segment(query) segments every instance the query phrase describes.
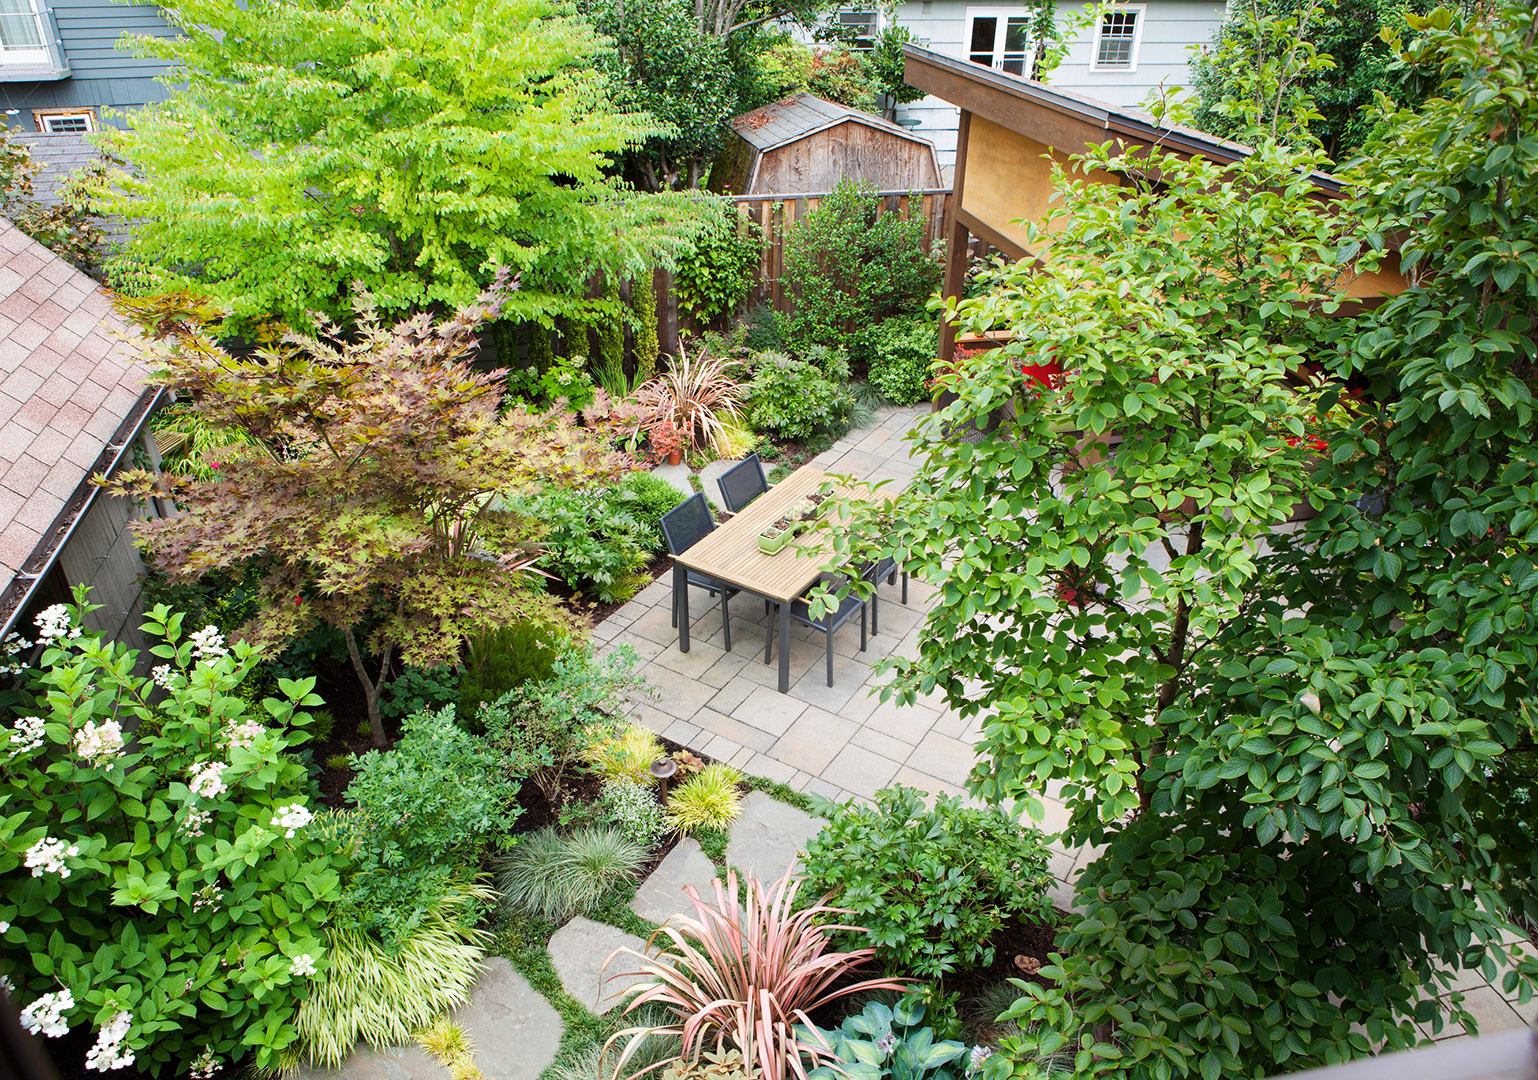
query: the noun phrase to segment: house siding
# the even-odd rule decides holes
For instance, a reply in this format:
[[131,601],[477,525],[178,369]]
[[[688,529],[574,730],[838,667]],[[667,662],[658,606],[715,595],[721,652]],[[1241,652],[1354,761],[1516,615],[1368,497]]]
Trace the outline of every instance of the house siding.
[[107,110],[121,111],[166,98],[169,90],[155,79],[169,67],[161,61],[137,57],[121,46],[124,33],[168,38],[176,33],[154,5],[117,5],[69,0],[54,0],[50,5],[62,48],[71,70],[67,77],[49,81],[0,81],[0,105],[4,106],[9,124],[27,131],[37,131],[31,110],[93,106],[101,123],[122,126],[124,119],[107,114]]
[[[1051,86],[1089,96],[1118,107],[1136,107],[1161,86],[1171,89],[1189,84],[1189,48],[1209,43],[1224,19],[1225,5],[1221,0],[1146,0],[1136,66],[1132,71],[1092,72],[1090,64],[1095,34],[1094,26],[1086,26],[1072,41],[1064,59],[1048,80]],[[1011,5],[959,0],[907,0],[896,7],[894,21],[910,30],[917,43],[949,56],[966,59],[967,8],[994,7],[1007,11]],[[914,132],[934,142],[946,169],[954,165],[959,109],[939,99],[930,97],[900,107],[900,117],[919,120]],[[1064,0],[1056,6],[1060,21],[1092,7],[1083,0]]]

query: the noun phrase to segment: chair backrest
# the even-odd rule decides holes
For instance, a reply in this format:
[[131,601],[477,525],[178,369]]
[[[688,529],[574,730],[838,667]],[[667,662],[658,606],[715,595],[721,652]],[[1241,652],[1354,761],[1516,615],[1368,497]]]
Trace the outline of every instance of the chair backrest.
[[757,454],[752,454],[720,476],[718,481],[724,504],[728,510],[734,513],[741,510],[757,497],[768,491],[769,487],[761,462]]
[[716,527],[703,493],[697,493],[663,515],[660,521],[660,526],[670,552],[675,555],[687,550]]

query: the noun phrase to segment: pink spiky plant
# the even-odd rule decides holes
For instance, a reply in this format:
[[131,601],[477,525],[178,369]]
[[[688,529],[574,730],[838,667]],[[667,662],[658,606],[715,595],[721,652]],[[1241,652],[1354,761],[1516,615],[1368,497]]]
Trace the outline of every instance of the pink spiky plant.
[[622,975],[648,977],[626,1009],[627,1014],[653,1003],[672,1013],[675,1022],[659,1027],[632,1027],[614,1034],[608,1045],[628,1036],[631,1040],[616,1064],[615,1077],[647,1035],[680,1035],[682,1054],[651,1066],[659,1069],[680,1059],[693,1060],[708,1050],[738,1049],[747,1068],[763,1080],[807,1079],[804,1057],[816,1062],[828,1056],[825,1047],[799,1039],[794,1025],[810,1025],[809,1013],[834,1000],[860,991],[904,988],[907,980],[881,977],[838,987],[839,980],[874,956],[874,950],[830,951],[830,933],[861,928],[823,923],[825,916],[848,913],[823,901],[797,909],[794,902],[801,881],[790,872],[769,886],[750,876],[740,889],[735,871],[729,869],[725,883],[715,880],[713,903],[702,899],[694,887],[685,887],[697,917],[677,916],[650,936],[645,955],[623,947],[606,959],[605,967],[623,953],[640,961],[639,969]]

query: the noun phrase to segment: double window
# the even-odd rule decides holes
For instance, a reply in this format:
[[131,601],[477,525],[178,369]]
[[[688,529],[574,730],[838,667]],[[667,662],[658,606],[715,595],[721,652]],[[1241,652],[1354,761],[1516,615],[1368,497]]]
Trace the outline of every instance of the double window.
[[1102,12],[1096,27],[1092,51],[1092,71],[1133,71],[1136,67],[1144,9],[1142,5],[1119,6]]
[[833,18],[834,23],[844,32],[848,48],[855,52],[871,51],[875,46],[879,31],[879,18],[877,10],[873,8],[851,8],[837,11]]
[[33,110],[33,116],[37,131],[50,134],[73,133],[83,133],[97,130],[96,116],[94,108],[80,108]]
[[1033,67],[1032,60],[1033,46],[1030,29],[1033,16],[1021,13],[1019,9],[969,8],[966,35],[967,56],[972,62],[1018,76],[1030,76]]

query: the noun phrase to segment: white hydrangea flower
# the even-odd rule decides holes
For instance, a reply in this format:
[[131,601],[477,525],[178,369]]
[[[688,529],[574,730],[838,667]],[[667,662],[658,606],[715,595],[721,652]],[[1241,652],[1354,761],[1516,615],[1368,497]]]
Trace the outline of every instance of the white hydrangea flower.
[[7,996],[15,998],[15,986],[7,976],[0,972],[0,988]]
[[194,1080],[209,1080],[214,1075],[218,1068],[220,1059],[216,1057],[211,1049],[206,1050],[190,1063],[189,1076]]
[[9,675],[18,674],[26,669],[25,663],[19,658],[21,653],[32,647],[33,642],[25,639],[18,633],[12,632],[0,641],[0,675]]
[[11,925],[8,921],[0,920],[0,935],[2,935],[10,929]]
[[79,853],[79,846],[72,844],[68,845],[62,840],[45,836],[29,848],[24,859],[24,865],[32,870],[32,877],[42,877],[46,873],[56,873],[62,878],[67,878],[71,872],[64,862],[65,857],[76,857]]
[[167,690],[174,688],[179,674],[173,670],[169,663],[155,666],[151,672],[151,678],[156,685]]
[[37,748],[45,739],[44,729],[45,721],[40,717],[24,717],[18,717],[14,729],[6,729],[0,724],[0,730],[6,730],[9,735],[9,757],[13,758]]
[[78,754],[93,765],[100,765],[122,753],[125,743],[119,723],[113,720],[107,720],[98,725],[88,720],[75,735],[75,747]]
[[274,829],[284,829],[286,838],[294,838],[297,830],[303,828],[313,820],[312,811],[300,804],[296,803],[278,809],[274,814],[271,824]]
[[267,729],[255,718],[246,720],[230,729],[228,736],[230,746],[248,749],[254,746],[257,740]]
[[134,1064],[135,1056],[132,1051],[123,1049],[121,1044],[126,1037],[131,1024],[131,1015],[127,1010],[116,1013],[109,1023],[100,1029],[96,1043],[86,1055],[85,1069],[104,1072],[126,1067]]
[[316,971],[314,959],[310,954],[306,953],[292,958],[291,972],[294,976],[299,977],[314,975]]
[[189,771],[189,787],[195,795],[207,798],[213,798],[227,791],[228,787],[221,778],[228,766],[224,762],[200,762],[193,765]]
[[50,1037],[61,1037],[69,1031],[69,1026],[62,1015],[75,1007],[75,1003],[70,990],[64,990],[44,995],[22,1010],[20,1017],[21,1024],[29,1032]]
[[189,640],[192,644],[194,658],[198,660],[213,660],[228,654],[223,633],[215,625],[209,625],[200,630],[189,635]]
[[36,624],[39,629],[39,639],[44,643],[52,643],[60,640],[78,638],[81,633],[81,628],[71,626],[71,617],[65,605],[55,604],[45,609],[37,615]]
[[179,829],[187,835],[194,837],[202,836],[205,829],[212,819],[212,811],[192,808],[188,810],[185,818]]

